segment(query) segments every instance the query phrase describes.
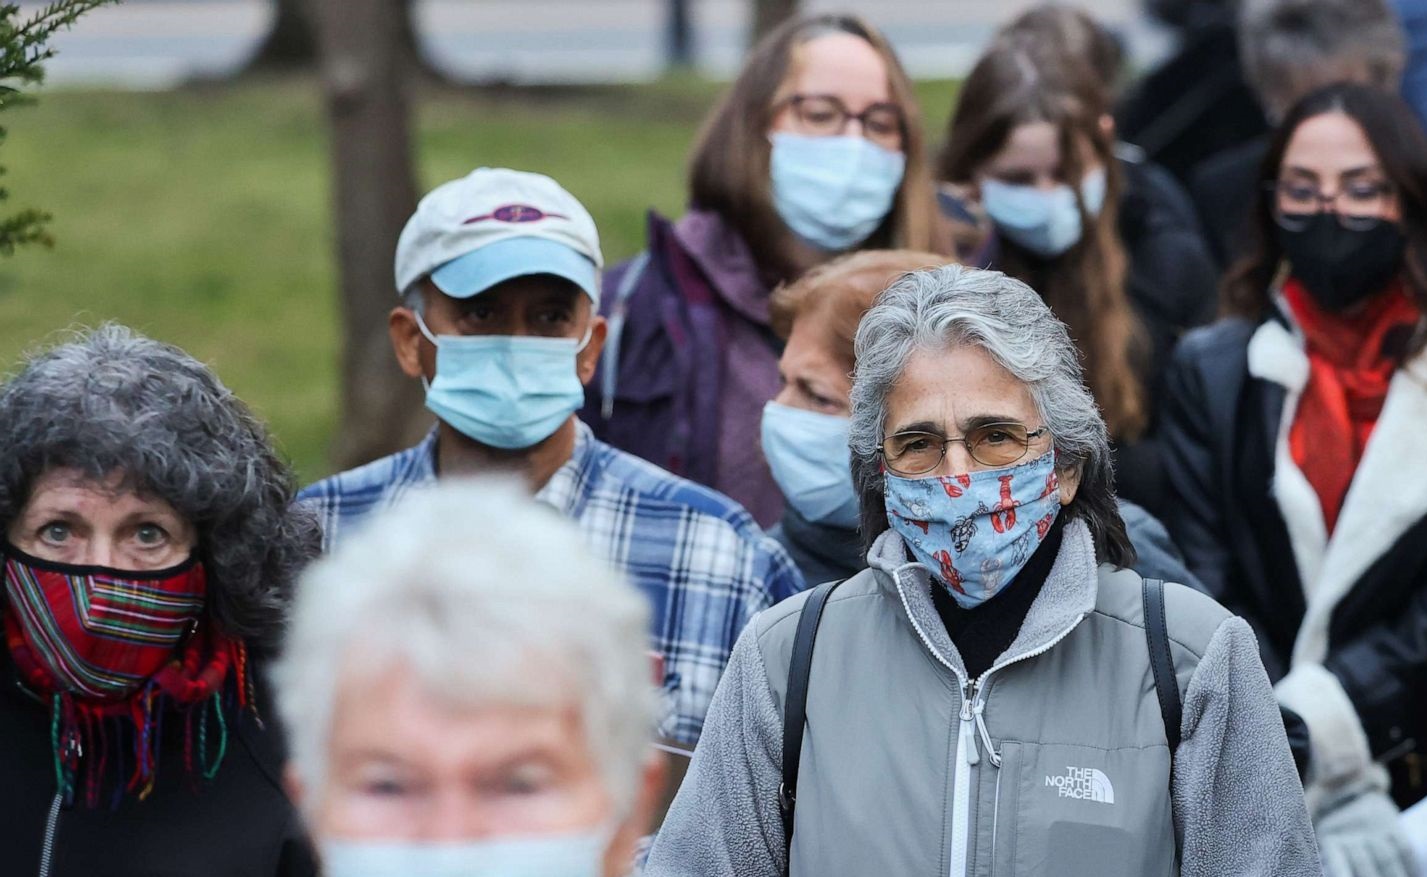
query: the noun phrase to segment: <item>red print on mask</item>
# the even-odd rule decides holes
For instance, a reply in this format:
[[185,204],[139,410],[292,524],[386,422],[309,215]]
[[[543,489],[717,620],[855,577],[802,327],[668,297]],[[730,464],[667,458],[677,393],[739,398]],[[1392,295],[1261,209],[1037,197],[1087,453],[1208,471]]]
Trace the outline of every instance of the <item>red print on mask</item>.
[[962,496],[965,488],[970,486],[971,480],[969,474],[953,476],[956,483],[950,480],[942,479],[941,483],[948,497],[953,498],[958,498]]
[[994,530],[999,534],[1003,534],[1009,531],[1016,523],[1016,506],[1012,497],[1012,475],[1004,475],[999,477],[1000,487],[1000,498],[995,508],[991,510],[991,522]]
[[964,595],[963,579],[954,566],[950,555],[946,550],[937,551],[933,556],[939,562],[941,578],[955,591]]
[[907,523],[920,529],[925,534],[929,534],[929,522],[920,520],[909,519],[894,510],[892,514]]
[[1044,490],[1038,499],[1043,499],[1058,491],[1058,478],[1056,473],[1053,471],[1047,475]]
[[1042,519],[1036,522],[1036,531],[1039,540],[1044,540],[1055,518],[1055,513],[1051,512]]

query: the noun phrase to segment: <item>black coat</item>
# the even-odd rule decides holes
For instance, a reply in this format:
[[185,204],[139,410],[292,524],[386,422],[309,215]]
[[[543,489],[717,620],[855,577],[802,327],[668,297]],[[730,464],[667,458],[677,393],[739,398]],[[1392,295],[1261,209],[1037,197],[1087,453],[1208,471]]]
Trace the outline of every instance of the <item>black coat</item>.
[[[180,720],[165,724],[156,788],[145,801],[127,799],[116,809],[88,809],[81,803],[58,811],[50,874],[54,877],[304,877],[317,874],[316,864],[281,785],[283,755],[265,688],[257,692],[268,730],[264,731],[246,713],[231,726],[227,752],[214,780],[194,792],[184,767]],[[0,872],[18,877],[38,874],[48,818],[56,797],[48,709],[20,689],[6,653],[0,666],[0,742]]]
[[[1281,383],[1250,374],[1249,342],[1262,325],[1231,318],[1186,336],[1168,373],[1161,422],[1165,463],[1174,498],[1165,522],[1208,593],[1255,628],[1266,669],[1276,683],[1290,671],[1295,645],[1313,618],[1326,618],[1326,652],[1320,663],[1342,685],[1374,757],[1388,763],[1396,799],[1404,804],[1423,798],[1421,760],[1427,753],[1427,490],[1422,490],[1424,462],[1405,448],[1421,448],[1421,423],[1388,420],[1385,412],[1395,404],[1392,392],[1372,440],[1384,449],[1368,477],[1372,443],[1354,478],[1367,485],[1388,484],[1387,490],[1369,490],[1356,510],[1346,502],[1315,584],[1315,614],[1310,616],[1296,554],[1304,540],[1290,536],[1290,520],[1303,521],[1302,513],[1280,504],[1287,488],[1275,485],[1276,449],[1289,390]],[[1332,570],[1361,569],[1359,574],[1329,580],[1329,558],[1350,560]]]
[[1115,113],[1119,137],[1143,149],[1150,160],[1162,165],[1182,183],[1187,183],[1192,169],[1210,156],[1269,130],[1256,97],[1244,81],[1234,28],[1226,21],[1186,31],[1180,48],[1158,68],[1146,75],[1126,96]]
[[1228,149],[1206,160],[1193,170],[1189,188],[1212,255],[1221,270],[1225,270],[1251,251],[1254,235],[1252,215],[1256,197],[1260,197],[1259,180],[1260,169],[1269,148],[1268,137],[1264,136]]

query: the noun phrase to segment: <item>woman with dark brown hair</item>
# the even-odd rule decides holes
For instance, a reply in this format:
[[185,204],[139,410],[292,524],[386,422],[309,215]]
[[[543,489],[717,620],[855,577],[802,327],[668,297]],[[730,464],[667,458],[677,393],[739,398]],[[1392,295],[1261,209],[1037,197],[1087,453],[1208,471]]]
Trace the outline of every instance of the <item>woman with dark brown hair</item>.
[[783,502],[757,447],[761,407],[778,389],[777,365],[780,345],[770,326],[769,290],[840,253],[872,247],[933,248],[939,222],[912,84],[883,36],[858,17],[822,15],[792,20],[766,36],[751,53],[740,75],[706,120],[690,161],[690,211],[675,223],[650,213],[647,251],[606,274],[603,310],[610,321],[609,341],[582,415],[602,440],[725,493],[744,505],[765,526],[777,521]]
[[1305,785],[1329,874],[1399,873],[1354,870],[1338,863],[1343,842],[1380,849],[1372,858],[1394,861],[1401,848],[1393,831],[1395,807],[1423,799],[1427,733],[1427,471],[1420,458],[1427,415],[1427,273],[1427,140],[1404,102],[1390,92],[1342,83],[1311,93],[1288,112],[1260,171],[1256,250],[1230,275],[1224,300],[1231,317],[1186,337],[1167,376],[1163,418],[1166,469],[1175,499],[1166,521],[1209,593],[1255,627],[1260,650],[1281,704],[1304,717],[1311,742]]
[[939,166],[942,209],[950,215],[975,222],[983,233],[977,246],[960,254],[967,264],[995,267],[1037,289],[1070,330],[1085,358],[1087,379],[1115,440],[1118,493],[1158,514],[1163,512],[1165,498],[1150,402],[1174,345],[1184,330],[1212,319],[1214,275],[1200,236],[1166,214],[1162,199],[1148,198],[1139,167],[1117,160],[1105,86],[1090,65],[1027,34],[1010,34],[994,43],[964,83]]

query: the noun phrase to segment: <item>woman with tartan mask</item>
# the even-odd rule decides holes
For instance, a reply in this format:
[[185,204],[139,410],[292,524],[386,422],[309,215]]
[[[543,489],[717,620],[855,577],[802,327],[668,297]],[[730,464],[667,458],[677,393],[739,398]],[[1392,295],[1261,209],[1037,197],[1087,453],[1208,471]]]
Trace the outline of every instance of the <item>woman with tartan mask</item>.
[[1255,219],[1256,249],[1227,277],[1223,304],[1230,318],[1186,337],[1169,372],[1163,410],[1167,474],[1176,495],[1166,522],[1207,591],[1252,624],[1279,701],[1305,719],[1311,746],[1304,780],[1327,871],[1333,877],[1411,872],[1395,812],[1427,796],[1427,712],[1422,695],[1427,682],[1427,470],[1419,461],[1427,404],[1427,141],[1407,105],[1395,95],[1361,85],[1337,84],[1306,95],[1287,114],[1262,164]]
[[318,545],[317,523],[293,504],[294,482],[256,418],[203,365],[180,351],[116,326],[107,326],[36,355],[0,391],[0,525],[3,529],[4,595],[0,618],[6,645],[0,652],[0,778],[0,845],[14,874],[66,875],[179,873],[237,877],[312,874],[316,870],[280,783],[282,751],[259,672],[278,635],[290,582]]

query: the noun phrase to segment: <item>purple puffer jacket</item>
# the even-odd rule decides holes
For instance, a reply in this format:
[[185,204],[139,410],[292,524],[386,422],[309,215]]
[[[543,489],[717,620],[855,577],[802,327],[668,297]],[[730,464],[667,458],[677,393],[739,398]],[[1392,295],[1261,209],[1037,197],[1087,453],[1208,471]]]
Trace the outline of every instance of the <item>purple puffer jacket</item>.
[[742,237],[715,214],[694,209],[674,224],[651,211],[648,223],[648,250],[605,273],[601,311],[610,321],[610,334],[595,377],[586,388],[586,403],[580,415],[601,440],[721,492],[743,505],[766,528],[779,519],[784,502],[762,455],[759,438],[762,407],[779,391],[778,362],[782,346],[770,328],[769,292]]

